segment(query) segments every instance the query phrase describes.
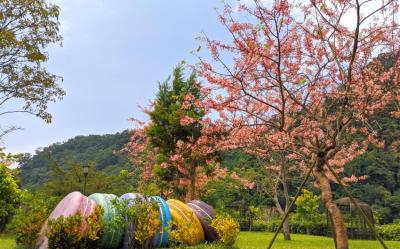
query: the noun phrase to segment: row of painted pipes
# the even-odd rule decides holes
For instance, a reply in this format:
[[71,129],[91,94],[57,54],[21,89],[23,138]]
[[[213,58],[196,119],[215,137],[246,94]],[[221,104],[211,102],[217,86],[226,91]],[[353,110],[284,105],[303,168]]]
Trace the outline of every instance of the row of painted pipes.
[[[173,199],[166,201],[161,197],[155,196],[147,198],[140,194],[134,193],[127,193],[118,198],[127,201],[129,205],[133,205],[138,202],[142,202],[148,200],[156,201],[160,209],[160,219],[162,227],[153,238],[149,242],[155,247],[164,247],[169,245],[169,238],[170,220],[174,221],[181,225],[183,221],[190,226],[194,234],[188,234],[186,243],[190,245],[195,245],[201,243],[205,240],[210,241],[217,239],[217,235],[214,230],[210,226],[211,221],[214,217],[215,213],[214,209],[209,205],[199,200],[192,200],[185,204],[179,200]],[[113,249],[120,248],[127,249],[131,247],[134,242],[134,227],[130,223],[126,230],[111,225],[110,222],[116,216],[116,210],[112,201],[119,197],[112,194],[95,193],[87,197],[79,192],[72,192],[62,199],[51,213],[48,219],[56,219],[62,216],[67,217],[80,213],[84,217],[90,215],[98,204],[104,209],[103,218],[106,225],[103,233],[101,237],[97,242],[98,247],[104,249]],[[39,249],[48,249],[48,240],[46,236],[47,222],[43,225],[37,244]],[[82,233],[87,228],[85,223],[81,228]]]

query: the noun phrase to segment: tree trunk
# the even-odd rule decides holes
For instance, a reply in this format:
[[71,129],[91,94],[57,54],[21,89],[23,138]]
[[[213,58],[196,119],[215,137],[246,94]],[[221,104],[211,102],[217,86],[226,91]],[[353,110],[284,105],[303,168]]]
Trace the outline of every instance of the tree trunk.
[[[282,207],[279,201],[277,193],[277,189],[275,189],[273,199],[276,208],[282,219],[284,218],[285,212]],[[284,237],[285,240],[291,240],[289,225],[289,217],[287,217],[287,218],[283,224],[282,230]],[[287,209],[288,205],[288,203],[285,208],[285,210]]]
[[348,249],[348,240],[347,229],[342,215],[339,208],[337,206],[334,201],[329,180],[325,174],[322,170],[317,170],[313,172],[318,184],[321,191],[321,198],[327,210],[331,216],[336,235],[337,249]]
[[282,231],[283,231],[284,239],[285,240],[291,240],[290,232],[289,223],[289,219],[287,218],[283,224]]
[[190,177],[189,188],[188,193],[186,198],[187,200],[188,201],[196,199],[196,178],[195,174],[191,174]]
[[[285,159],[281,160],[285,162],[282,166],[282,183],[285,200],[285,213],[290,211],[288,209],[291,202],[289,195],[287,180],[287,176],[286,165]],[[283,225],[283,229],[284,239],[287,240],[291,240],[289,224],[289,216],[288,216]]]
[[311,233],[310,226],[306,226],[306,233],[307,235],[311,235]]

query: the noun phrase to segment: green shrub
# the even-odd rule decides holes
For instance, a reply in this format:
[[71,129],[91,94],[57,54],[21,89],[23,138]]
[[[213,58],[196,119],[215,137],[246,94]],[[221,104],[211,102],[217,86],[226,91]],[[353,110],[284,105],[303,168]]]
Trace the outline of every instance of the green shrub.
[[237,237],[240,231],[240,227],[238,222],[229,215],[225,214],[221,215],[222,214],[218,214],[212,221],[211,223],[211,227],[213,227],[217,233],[219,238],[219,241],[223,244],[227,246],[231,246],[234,244]]
[[269,221],[268,221],[261,219],[255,219],[253,222],[252,227],[252,231],[260,231],[271,232],[275,232],[277,229],[280,223],[280,220],[276,219]]
[[153,201],[149,202],[142,202],[137,199],[135,200],[135,204],[131,205],[128,200],[120,200],[116,199],[112,201],[116,211],[117,215],[112,222],[112,225],[118,227],[122,227],[125,229],[129,226],[133,226],[135,227],[133,236],[134,240],[132,246],[138,246],[142,248],[147,247],[147,248],[152,246],[147,242],[161,229],[160,212],[157,202]]
[[385,240],[389,240],[400,241],[400,224],[387,224],[385,225],[380,225],[376,226],[376,230],[381,237]]
[[324,220],[325,215],[321,212],[320,201],[320,196],[315,195],[310,191],[303,189],[301,197],[300,195],[295,203],[296,205],[296,209],[292,216],[291,220],[293,224],[298,224],[302,226],[300,227],[305,227],[307,234],[312,234],[313,227],[318,226],[321,220]]
[[[275,232],[278,228],[281,221],[280,219],[275,219],[268,222],[264,220],[260,219],[257,219],[253,221],[252,231],[254,231]],[[324,222],[320,222],[308,226],[308,227],[310,234],[315,235],[326,235],[327,228],[327,224]],[[294,221],[296,220],[290,220],[289,226],[292,233],[302,234],[306,234],[307,232],[307,226],[303,224],[305,223]]]
[[322,222],[314,223],[310,225],[306,226],[303,222],[292,221],[292,219],[290,225],[289,223],[290,229],[290,231],[293,233],[301,234],[320,235],[327,235],[327,232],[328,230],[326,222]]
[[14,161],[10,156],[11,160],[9,162],[9,156],[2,152],[3,148],[0,148],[0,234],[7,224],[14,213],[20,202],[22,196],[22,192],[19,187],[17,178],[16,171],[9,168],[9,164]]
[[[62,216],[56,219],[48,221],[48,225],[47,229],[46,234],[48,238],[48,248],[51,249],[70,248],[81,249],[87,249],[96,248],[96,242],[100,237],[102,233],[104,228],[103,217],[103,210],[101,206],[96,206],[96,207],[93,213],[86,217],[82,217],[79,213],[75,215],[66,217]],[[86,229],[82,229],[85,224]]]
[[19,247],[19,248],[30,249],[34,249],[37,241],[40,230],[46,219],[53,208],[57,202],[57,198],[44,196],[43,194],[36,192],[34,193],[24,192],[22,202],[17,210],[11,222],[7,228],[11,232],[16,234],[16,241]]
[[259,219],[255,219],[254,221],[253,219],[252,227],[252,231],[267,231],[268,229],[268,223],[264,220]]
[[[169,238],[172,246],[184,246],[188,245],[195,244],[197,239],[195,236],[187,236],[190,234],[194,234],[198,231],[197,227],[192,224],[185,219],[178,219],[176,220],[172,219],[169,224],[170,228],[170,231]],[[195,214],[192,212],[184,212],[184,214],[187,218],[191,220],[196,219]]]

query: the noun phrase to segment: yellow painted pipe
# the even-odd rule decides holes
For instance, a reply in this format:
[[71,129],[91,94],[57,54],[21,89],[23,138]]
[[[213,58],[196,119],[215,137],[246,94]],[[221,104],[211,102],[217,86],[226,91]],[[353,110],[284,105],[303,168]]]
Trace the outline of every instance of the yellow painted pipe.
[[171,215],[173,223],[180,225],[181,224],[186,226],[186,224],[190,231],[190,234],[183,235],[183,239],[186,244],[191,246],[196,245],[202,243],[205,239],[204,232],[201,224],[199,220],[193,211],[189,207],[189,206],[182,202],[175,199],[171,199],[167,201],[167,202]]

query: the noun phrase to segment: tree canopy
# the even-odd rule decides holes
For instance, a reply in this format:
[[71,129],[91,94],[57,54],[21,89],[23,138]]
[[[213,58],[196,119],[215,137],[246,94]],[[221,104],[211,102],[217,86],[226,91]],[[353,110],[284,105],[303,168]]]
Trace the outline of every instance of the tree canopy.
[[5,225],[7,224],[8,220],[14,212],[15,209],[18,205],[22,196],[22,192],[19,186],[19,183],[17,177],[16,171],[9,168],[10,164],[14,161],[14,157],[7,155],[3,153],[2,149],[0,149],[0,232],[3,230]]
[[48,60],[49,56],[46,50],[50,44],[60,44],[62,39],[59,33],[59,28],[60,24],[58,20],[60,10],[58,6],[52,4],[48,4],[45,0],[23,0],[19,1],[11,0],[2,0],[0,3],[0,107],[2,108],[0,115],[22,112],[32,114],[41,118],[47,122],[51,122],[51,114],[46,111],[49,102],[52,102],[62,98],[65,93],[58,84],[61,78],[49,72],[43,64]]

